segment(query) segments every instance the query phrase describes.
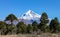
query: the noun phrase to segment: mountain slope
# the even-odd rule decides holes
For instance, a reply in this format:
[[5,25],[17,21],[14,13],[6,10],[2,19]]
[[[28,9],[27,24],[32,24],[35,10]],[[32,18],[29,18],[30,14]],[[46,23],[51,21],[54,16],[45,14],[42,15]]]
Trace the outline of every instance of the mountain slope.
[[31,10],[28,10],[27,12],[20,17],[19,21],[22,21],[26,24],[32,24],[33,21],[35,21],[39,23],[40,21],[40,17],[42,16],[36,13]]
[[21,16],[21,19],[25,19],[30,20],[35,18],[35,21],[36,19],[42,17],[40,15],[36,13],[31,10],[28,10],[26,13]]

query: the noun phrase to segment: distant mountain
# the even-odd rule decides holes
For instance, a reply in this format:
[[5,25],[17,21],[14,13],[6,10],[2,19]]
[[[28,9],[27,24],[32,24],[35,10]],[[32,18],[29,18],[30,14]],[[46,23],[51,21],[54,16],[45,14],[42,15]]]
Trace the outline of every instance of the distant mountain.
[[[26,25],[31,24],[35,21],[39,24],[40,22],[41,15],[38,14],[31,10],[28,10],[27,12],[23,14],[20,18],[17,19],[19,20],[14,20],[13,23],[15,25],[19,22],[21,21],[25,23],[23,24],[28,24]],[[11,21],[9,20],[4,22],[8,23],[6,24],[11,24]],[[49,24],[51,20],[49,17]]]
[[36,19],[41,17],[42,16],[36,13],[31,10],[28,10],[26,13],[21,16],[21,19],[25,19],[29,20],[33,19],[37,20]]
[[40,21],[40,17],[42,16],[36,13],[31,10],[29,10],[19,18],[19,21],[22,21],[26,24],[32,24],[33,21],[35,21],[39,23]]

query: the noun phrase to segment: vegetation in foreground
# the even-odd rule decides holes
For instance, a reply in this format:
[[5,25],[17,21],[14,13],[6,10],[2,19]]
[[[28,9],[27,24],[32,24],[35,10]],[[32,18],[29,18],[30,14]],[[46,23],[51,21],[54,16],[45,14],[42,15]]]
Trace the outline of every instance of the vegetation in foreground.
[[60,34],[55,34],[47,33],[43,33],[39,35],[33,34],[24,34],[12,35],[0,35],[0,37],[60,37]]
[[[9,35],[14,34],[35,34],[40,35],[42,33],[59,33],[60,31],[60,22],[59,22],[57,17],[55,17],[55,18],[51,20],[51,23],[50,21],[47,14],[45,13],[46,12],[42,13],[40,20],[40,24],[39,24],[35,21],[31,24],[27,25],[22,22],[23,21],[20,22],[16,25],[13,24],[14,19],[15,20],[18,20],[16,16],[13,14],[8,15],[4,21],[4,23],[3,21],[0,21],[0,35],[6,35],[11,34]],[[11,21],[11,24],[9,24],[5,23],[5,21]]]

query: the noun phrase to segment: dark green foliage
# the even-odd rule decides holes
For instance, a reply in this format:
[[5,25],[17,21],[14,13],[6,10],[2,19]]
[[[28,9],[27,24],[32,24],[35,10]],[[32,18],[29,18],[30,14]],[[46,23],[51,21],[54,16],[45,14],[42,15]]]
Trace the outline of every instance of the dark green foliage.
[[49,21],[48,16],[45,12],[43,13],[42,14],[40,21],[40,25],[38,26],[39,28],[40,29],[45,32],[46,30],[47,25]]
[[5,21],[6,21],[10,20],[11,22],[11,24],[14,24],[12,22],[15,20],[17,20],[17,18],[14,14],[10,14],[6,17]]
[[8,24],[7,27],[7,34],[14,34],[12,33],[17,30],[14,29],[16,28],[13,24],[14,19],[15,20],[18,20],[16,16],[14,14],[10,14],[6,17],[5,21],[11,21],[11,24]]
[[17,25],[17,34],[22,33],[26,33],[27,29],[27,27],[23,22],[19,22]]
[[59,22],[57,17],[55,17],[55,18],[51,20],[51,22],[49,26],[50,26],[50,30],[53,32],[57,32],[59,29]]
[[8,33],[6,34],[16,34],[16,26],[14,25],[9,24],[11,25],[7,25],[7,31]]
[[35,20],[32,24],[33,27],[33,31],[37,31],[38,29],[38,25],[36,21]]
[[28,24],[27,29],[27,33],[32,33],[33,31],[33,26],[30,24]]
[[1,21],[0,21],[0,32],[1,36],[3,33],[5,35],[7,30],[6,23]]
[[9,14],[6,18],[5,20],[13,20],[11,21],[16,20],[17,20],[17,17],[13,14]]
[[48,15],[44,12],[43,14],[42,12],[41,19],[40,20],[42,24],[47,24],[49,22]]
[[60,22],[58,26],[58,30],[60,33]]

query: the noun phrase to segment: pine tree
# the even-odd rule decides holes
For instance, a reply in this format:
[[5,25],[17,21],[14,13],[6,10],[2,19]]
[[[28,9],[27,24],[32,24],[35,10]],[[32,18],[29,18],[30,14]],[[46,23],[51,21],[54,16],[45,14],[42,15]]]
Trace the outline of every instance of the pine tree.
[[57,32],[59,29],[59,22],[57,17],[55,17],[55,18],[51,20],[51,22],[49,26],[50,26],[50,30],[53,32]]
[[12,25],[13,23],[13,21],[18,19],[17,18],[14,14],[10,14],[6,17],[5,21],[9,21],[10,19],[11,23]]
[[14,20],[18,20],[16,16],[14,14],[10,14],[6,17],[5,21],[10,21],[12,23],[8,25],[7,23],[7,30],[8,28],[7,32],[10,34],[12,34],[14,29],[15,29],[15,27],[13,23]]
[[28,24],[27,29],[27,33],[32,33],[33,31],[33,26],[30,24]]
[[0,34],[3,35],[1,34],[6,35],[7,34],[6,32],[7,30],[7,26],[6,28],[7,24],[5,22],[1,21],[0,22]]
[[32,24],[33,27],[33,31],[37,31],[38,29],[38,25],[36,21],[35,20]]
[[45,12],[43,13],[42,14],[40,19],[40,23],[38,27],[40,27],[38,28],[45,32],[47,27],[48,22],[49,22],[48,16]]
[[17,34],[22,33],[26,33],[27,31],[27,27],[23,22],[19,22],[16,26],[17,26]]
[[16,26],[12,24],[13,25],[9,24],[9,26],[7,23],[7,27],[8,31],[7,29],[8,34],[16,34]]

